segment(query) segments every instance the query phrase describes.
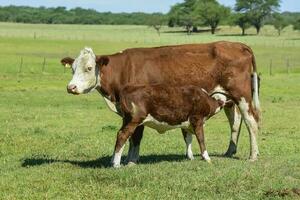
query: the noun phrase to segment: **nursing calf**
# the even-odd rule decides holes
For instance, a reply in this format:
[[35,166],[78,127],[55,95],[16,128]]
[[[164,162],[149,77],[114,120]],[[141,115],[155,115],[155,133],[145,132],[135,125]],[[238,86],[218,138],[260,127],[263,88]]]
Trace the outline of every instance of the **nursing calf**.
[[[176,128],[181,128],[185,134],[195,134],[198,141],[203,159],[210,162],[210,158],[206,150],[204,139],[203,126],[205,121],[216,113],[224,106],[225,102],[221,100],[217,100],[210,96],[201,88],[193,86],[178,86],[178,87],[162,85],[142,85],[138,86],[126,86],[120,93],[120,109],[123,119],[123,124],[118,133],[112,162],[114,167],[120,167],[121,157],[124,145],[128,138],[132,136],[136,128],[141,125],[147,126],[151,128],[156,129],[159,133],[163,133],[168,130]],[[185,138],[188,151],[187,155],[191,160],[193,157],[190,149],[191,141],[187,138]],[[129,161],[139,159],[134,155],[128,155]]]

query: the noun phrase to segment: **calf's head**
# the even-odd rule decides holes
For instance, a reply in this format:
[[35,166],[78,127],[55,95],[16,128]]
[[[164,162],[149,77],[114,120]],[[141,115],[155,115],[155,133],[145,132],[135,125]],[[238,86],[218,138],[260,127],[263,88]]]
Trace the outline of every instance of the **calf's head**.
[[87,93],[91,91],[98,86],[100,86],[100,67],[108,64],[108,58],[106,57],[96,57],[96,56],[91,48],[84,48],[80,53],[78,57],[75,59],[68,57],[62,59],[61,62],[65,67],[71,67],[72,69],[73,75],[72,79],[67,86],[67,89],[68,93],[74,94],[78,94]]

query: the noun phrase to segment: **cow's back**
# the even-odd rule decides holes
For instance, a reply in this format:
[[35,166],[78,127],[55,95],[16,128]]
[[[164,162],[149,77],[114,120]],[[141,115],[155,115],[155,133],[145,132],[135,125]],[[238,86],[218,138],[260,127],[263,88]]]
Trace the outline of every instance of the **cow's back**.
[[214,42],[216,43],[183,45],[173,46],[169,46],[150,48],[140,48],[128,49],[121,53],[123,61],[121,62],[122,66],[118,69],[122,71],[120,80],[122,85],[129,84],[171,84],[188,85],[186,84],[200,85],[208,91],[211,91],[216,85],[221,83],[224,73],[235,75],[235,71],[246,71],[251,72],[251,62],[252,56],[251,52],[247,51],[248,47],[240,43],[224,42]]

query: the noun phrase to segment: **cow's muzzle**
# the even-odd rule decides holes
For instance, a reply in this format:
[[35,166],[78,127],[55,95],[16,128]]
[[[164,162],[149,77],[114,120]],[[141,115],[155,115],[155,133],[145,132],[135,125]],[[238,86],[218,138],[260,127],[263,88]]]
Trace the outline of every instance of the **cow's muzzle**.
[[77,89],[77,86],[73,84],[69,85],[67,87],[67,92],[71,94],[78,95],[79,93]]

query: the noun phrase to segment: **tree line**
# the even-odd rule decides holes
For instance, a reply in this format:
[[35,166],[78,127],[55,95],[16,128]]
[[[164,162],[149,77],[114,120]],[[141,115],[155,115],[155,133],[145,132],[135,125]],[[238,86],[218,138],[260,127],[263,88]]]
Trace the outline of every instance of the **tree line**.
[[48,8],[44,7],[37,7],[39,8],[24,6],[6,6],[4,7],[0,7],[0,21],[5,22],[28,23],[56,24],[105,24],[116,25],[145,25],[150,23],[154,19],[158,18],[162,19],[166,16],[161,13],[151,13],[151,14],[139,12],[133,13],[125,13],[97,12],[96,10],[79,8],[79,7],[69,10],[65,7]]
[[295,29],[300,29],[300,13],[291,13],[289,12],[279,13],[280,4],[280,0],[237,0],[233,9],[220,4],[217,0],[184,0],[184,2],[172,6],[169,15],[168,26],[180,26],[185,27],[187,33],[189,34],[193,31],[197,31],[197,26],[206,26],[210,27],[211,33],[214,34],[220,24],[240,26],[242,35],[245,35],[247,29],[253,26],[256,30],[258,35],[264,24],[272,24],[277,30],[279,35],[284,28],[292,23]]
[[5,22],[30,23],[59,24],[93,24],[130,25],[147,25],[153,27],[160,35],[160,30],[163,25],[167,25],[170,27],[180,26],[185,28],[187,34],[198,31],[198,27],[208,26],[213,35],[220,25],[235,25],[240,27],[242,35],[246,34],[246,30],[252,26],[255,28],[258,35],[264,24],[272,24],[277,30],[279,35],[286,26],[292,24],[295,29],[300,29],[300,13],[293,13],[289,12],[279,13],[280,4],[280,0],[237,0],[233,9],[220,4],[217,0],[184,0],[184,2],[173,5],[168,14],[156,13],[141,13],[143,12],[127,13],[96,12],[96,10],[79,8],[69,9],[65,7],[48,8],[44,7],[10,6],[0,7],[0,21]]

